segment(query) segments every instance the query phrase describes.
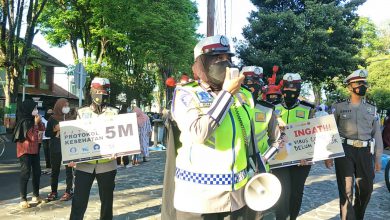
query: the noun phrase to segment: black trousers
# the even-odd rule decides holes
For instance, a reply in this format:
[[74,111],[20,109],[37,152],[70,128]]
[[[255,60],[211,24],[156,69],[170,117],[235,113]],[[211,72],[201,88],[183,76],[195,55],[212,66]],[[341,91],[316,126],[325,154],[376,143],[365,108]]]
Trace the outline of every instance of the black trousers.
[[31,170],[32,172],[32,180],[33,196],[39,196],[39,191],[40,179],[41,171],[39,154],[34,155],[30,154],[25,154],[18,158],[19,159],[21,167],[20,178],[20,196],[22,201],[27,201],[27,186],[30,176]]
[[49,143],[50,139],[43,139],[42,141],[42,145],[44,152],[45,160],[46,164],[46,168],[51,168],[50,153]]
[[[372,158],[369,147],[357,148],[347,145],[343,145],[345,157],[335,159],[335,167],[338,186],[340,202],[340,217],[344,220],[360,220],[364,218],[365,211],[370,199],[373,188],[373,183],[375,174]],[[354,204],[353,201],[353,193],[355,187],[355,193]]]
[[83,219],[86,210],[88,205],[90,190],[92,185],[95,178],[96,177],[98,185],[101,204],[100,217],[101,220],[111,220],[113,217],[113,193],[115,186],[115,182],[116,170],[98,174],[94,173],[89,173],[77,170],[76,169],[75,176],[75,183],[74,196],[72,202],[71,212],[70,216],[70,220],[79,220]]
[[[51,160],[51,165],[52,169],[51,178],[51,191],[53,192],[57,192],[60,170],[61,166],[62,156],[61,152],[54,152],[50,151],[51,155],[50,154]],[[72,192],[73,184],[73,175],[72,168],[65,165],[66,177],[66,190],[67,194]]]
[[181,212],[183,211],[176,210],[176,219],[179,220],[247,220],[249,219],[245,216],[247,215],[248,208],[249,207],[245,206],[244,207],[238,210],[232,212],[212,213],[203,214],[197,213]]
[[117,162],[117,165],[120,165],[121,164],[121,160],[123,160],[123,163],[125,166],[129,164],[129,156],[121,156],[123,157],[118,157],[116,158]]
[[281,168],[273,169],[272,172],[280,181],[282,186],[282,190],[281,195],[278,201],[275,205],[275,214],[277,220],[283,220],[287,219],[294,220],[298,217],[302,202],[303,193],[304,189],[304,185],[310,171],[311,166],[290,166]]

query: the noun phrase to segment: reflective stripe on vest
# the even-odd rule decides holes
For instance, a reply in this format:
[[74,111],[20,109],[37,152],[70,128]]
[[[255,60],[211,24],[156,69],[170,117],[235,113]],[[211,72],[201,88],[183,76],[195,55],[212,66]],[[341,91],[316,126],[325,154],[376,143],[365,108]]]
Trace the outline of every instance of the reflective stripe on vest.
[[[251,92],[247,93],[245,89],[241,89],[239,93],[233,97],[236,107],[231,106],[222,122],[210,137],[202,144],[193,144],[190,146],[183,146],[178,152],[176,163],[177,168],[176,173],[176,184],[180,184],[180,181],[188,181],[206,188],[210,185],[223,187],[219,190],[228,191],[236,190],[244,187],[248,180],[247,167],[247,159],[244,139],[242,129],[237,117],[236,110],[241,118],[246,131],[248,143],[250,140],[250,121],[246,112],[240,101],[248,102],[246,108],[251,109],[253,105]],[[196,93],[204,90],[199,86],[191,87],[183,87],[190,92],[194,98],[194,105],[205,115],[210,107],[204,103],[200,103]],[[227,164],[223,167],[217,167],[197,166],[190,161],[204,161],[204,164]],[[210,158],[210,163],[202,156],[211,150],[218,151],[218,158]],[[226,161],[231,161],[231,164],[226,163]],[[222,160],[225,163],[217,163]],[[217,170],[220,172],[212,172]],[[198,153],[192,153],[196,151]]]
[[269,140],[268,133],[268,125],[271,118],[273,109],[259,104],[255,105],[254,113],[253,118],[254,116],[253,124],[254,122],[255,134],[254,138],[255,142],[255,145],[260,152],[263,153],[268,149],[268,138]]

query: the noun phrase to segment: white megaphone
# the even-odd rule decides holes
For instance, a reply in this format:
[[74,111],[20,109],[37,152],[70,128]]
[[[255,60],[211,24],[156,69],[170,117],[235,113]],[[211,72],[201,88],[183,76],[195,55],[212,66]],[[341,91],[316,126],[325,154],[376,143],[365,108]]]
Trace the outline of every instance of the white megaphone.
[[[262,166],[264,173],[261,173],[254,176],[249,180],[245,187],[244,196],[245,201],[248,206],[253,210],[258,211],[263,211],[268,209],[272,207],[278,200],[281,194],[282,187],[280,182],[276,176],[270,173],[265,172],[265,164],[261,157],[261,162],[260,166]],[[275,155],[278,150],[276,147],[271,147],[264,153],[263,158],[267,161]],[[249,161],[252,167],[255,167],[252,159],[250,157]]]
[[281,186],[280,182],[277,177],[272,174],[268,173],[262,173],[256,175],[249,180],[245,187],[244,196],[245,201],[248,206],[253,210],[258,211],[263,211],[268,209],[272,207],[278,200],[281,194]]

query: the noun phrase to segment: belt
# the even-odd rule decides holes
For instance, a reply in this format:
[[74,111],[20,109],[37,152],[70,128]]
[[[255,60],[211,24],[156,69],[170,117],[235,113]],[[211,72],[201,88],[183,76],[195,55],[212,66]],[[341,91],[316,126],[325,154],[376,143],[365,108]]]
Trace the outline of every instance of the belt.
[[341,138],[344,144],[358,148],[360,148],[369,146],[369,141],[356,140],[344,138]]
[[215,185],[231,185],[233,181],[237,183],[245,179],[247,175],[247,170],[245,169],[237,173],[231,174],[232,173],[226,174],[211,174],[197,173],[191,172],[178,168],[176,168],[176,178],[183,180],[200,184]]

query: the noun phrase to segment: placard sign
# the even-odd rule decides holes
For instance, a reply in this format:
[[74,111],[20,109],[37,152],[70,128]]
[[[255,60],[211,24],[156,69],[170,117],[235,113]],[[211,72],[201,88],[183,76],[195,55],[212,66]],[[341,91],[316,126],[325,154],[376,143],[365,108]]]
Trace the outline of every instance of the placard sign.
[[72,161],[76,163],[100,159],[107,158],[112,158],[113,155],[118,156],[137,154],[141,153],[140,146],[137,121],[135,113],[128,113],[119,115],[105,116],[95,118],[66,121],[60,122],[60,130],[61,148],[63,164],[67,164]]
[[288,124],[285,127],[282,133],[280,147],[279,151],[269,162],[271,169],[299,164],[301,160],[305,159],[310,162],[318,161],[332,158],[343,157],[344,153],[334,116],[332,115],[325,116],[311,119],[305,122],[300,122]]

